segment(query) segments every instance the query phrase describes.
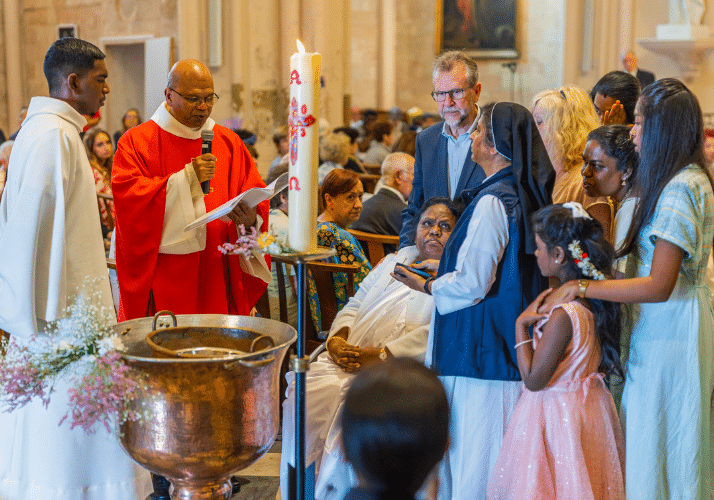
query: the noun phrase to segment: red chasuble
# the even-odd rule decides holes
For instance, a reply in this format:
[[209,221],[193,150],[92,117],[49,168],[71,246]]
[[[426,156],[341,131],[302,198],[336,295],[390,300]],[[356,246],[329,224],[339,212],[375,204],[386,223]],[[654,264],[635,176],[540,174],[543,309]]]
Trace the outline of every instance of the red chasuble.
[[[207,224],[205,250],[182,255],[159,253],[166,201],[166,187],[169,176],[182,170],[191,159],[201,155],[201,139],[186,139],[168,133],[151,120],[126,132],[119,142],[113,166],[112,184],[116,215],[116,257],[120,294],[119,321],[150,315],[167,308],[177,314],[193,314],[202,313],[247,315],[268,286],[265,282],[242,271],[238,256],[225,256],[216,249],[220,244],[237,241],[236,224],[216,220]],[[211,192],[203,197],[207,213],[251,187],[265,187],[252,159],[239,137],[229,129],[215,124],[212,152],[217,158],[215,176],[211,181]],[[257,212],[263,219],[262,231],[267,231],[269,202],[265,201],[258,206]]]

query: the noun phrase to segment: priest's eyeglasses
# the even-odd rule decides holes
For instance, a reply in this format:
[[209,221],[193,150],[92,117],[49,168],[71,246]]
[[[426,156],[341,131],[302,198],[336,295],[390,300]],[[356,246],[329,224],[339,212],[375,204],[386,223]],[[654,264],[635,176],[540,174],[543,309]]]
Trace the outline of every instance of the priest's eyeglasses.
[[447,91],[435,91],[431,92],[432,98],[437,102],[443,102],[448,94],[453,101],[459,100],[463,98],[466,91],[472,87],[466,87],[468,88],[454,89]]
[[185,96],[173,89],[168,87],[169,90],[174,92],[184,99],[188,103],[194,106],[197,106],[204,102],[209,106],[213,106],[218,99],[220,99],[218,95],[214,93],[206,97],[189,96]]

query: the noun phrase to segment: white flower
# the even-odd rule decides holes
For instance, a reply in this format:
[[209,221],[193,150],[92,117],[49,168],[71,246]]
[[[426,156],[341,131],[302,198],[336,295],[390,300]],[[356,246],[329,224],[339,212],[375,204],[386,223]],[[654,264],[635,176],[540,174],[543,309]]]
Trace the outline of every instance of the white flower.
[[113,343],[113,348],[116,350],[122,350],[126,349],[122,341],[119,337],[118,335],[115,335],[111,337],[111,339]]
[[68,342],[65,340],[60,340],[58,347],[59,350],[72,350],[73,346]]
[[108,352],[113,349],[114,346],[111,338],[106,337],[99,339],[96,343],[97,350],[99,355],[103,356]]

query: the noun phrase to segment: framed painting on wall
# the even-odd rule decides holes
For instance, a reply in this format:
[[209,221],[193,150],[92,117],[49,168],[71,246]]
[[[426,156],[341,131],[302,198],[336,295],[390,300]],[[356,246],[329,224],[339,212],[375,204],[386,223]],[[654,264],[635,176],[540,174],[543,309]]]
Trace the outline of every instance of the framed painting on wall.
[[480,59],[486,58],[495,59],[514,59],[518,57],[516,46],[516,40],[517,0],[436,0],[436,54],[449,50],[463,50],[473,57]]
[[57,26],[57,32],[58,38],[73,37],[78,37],[78,28],[76,24],[61,24]]

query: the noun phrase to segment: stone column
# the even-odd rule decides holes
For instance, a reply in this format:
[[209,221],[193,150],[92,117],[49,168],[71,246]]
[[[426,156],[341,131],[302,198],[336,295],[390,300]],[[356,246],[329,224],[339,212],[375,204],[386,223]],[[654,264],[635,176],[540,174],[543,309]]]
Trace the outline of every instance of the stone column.
[[7,121],[2,125],[8,136],[15,131],[16,127],[15,123],[23,104],[22,81],[20,24],[21,26],[20,5],[20,0],[3,0],[4,40],[5,54],[6,100],[7,106],[4,114],[2,102],[0,105],[0,118],[5,115]]
[[349,23],[350,10],[349,3],[343,0],[300,0],[301,6],[301,39],[308,51],[322,53],[322,74],[324,78],[324,86],[321,90],[321,105],[320,116],[328,120],[332,128],[342,125],[344,120],[343,115],[343,101],[345,93],[346,83],[351,76],[345,72],[344,58],[349,57],[345,38],[350,31],[343,28]]
[[177,60],[192,58],[200,60],[206,63],[208,58],[207,43],[208,38],[206,33],[207,25],[207,16],[205,5],[201,2],[197,2],[194,0],[178,0],[178,38],[177,42],[178,48],[178,55]]

